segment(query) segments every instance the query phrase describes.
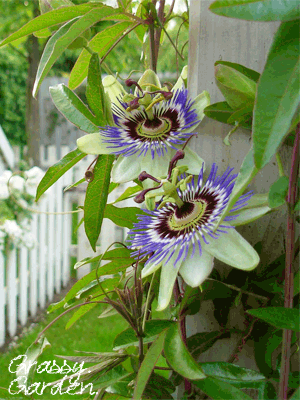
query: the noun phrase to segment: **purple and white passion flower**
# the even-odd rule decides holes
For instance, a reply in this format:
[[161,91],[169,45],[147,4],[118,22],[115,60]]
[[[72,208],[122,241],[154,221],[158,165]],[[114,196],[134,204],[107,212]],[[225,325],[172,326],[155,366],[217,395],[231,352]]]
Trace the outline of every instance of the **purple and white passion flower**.
[[[190,287],[196,287],[202,284],[212,271],[214,257],[233,267],[243,270],[252,270],[259,264],[259,256],[253,248],[234,228],[234,220],[237,216],[236,211],[244,207],[253,193],[248,193],[240,197],[223,221],[219,224],[223,212],[227,205],[234,186],[237,175],[231,173],[233,169],[228,168],[223,175],[217,176],[217,167],[214,163],[205,184],[203,180],[203,166],[197,178],[188,179],[184,177],[175,187],[176,193],[168,191],[173,201],[167,202],[165,201],[153,211],[144,210],[145,214],[138,216],[139,221],[129,233],[130,248],[134,250],[133,255],[140,258],[144,256],[148,257],[142,272],[143,277],[153,273],[161,267],[161,273],[158,303],[158,311],[166,308],[170,301],[173,288],[178,272]],[[161,187],[166,182],[162,181]]]
[[[112,76],[105,77],[103,81],[104,89],[110,99],[114,123],[100,128],[100,132],[83,136],[77,142],[78,148],[83,152],[89,154],[114,154],[119,156],[112,170],[112,181],[119,183],[128,182],[138,177],[144,169],[154,176],[166,176],[169,163],[176,152],[191,136],[192,132],[204,116],[203,110],[209,103],[209,94],[205,91],[192,101],[188,95],[188,91],[184,85],[184,80],[180,77],[178,84],[171,90],[167,87],[162,87],[156,74],[152,70],[147,70],[137,83],[131,79],[126,80],[127,86],[136,86],[134,94],[125,92],[121,84]],[[185,149],[186,155],[184,163],[188,165],[191,173],[198,173],[203,161],[198,155],[188,148]]]

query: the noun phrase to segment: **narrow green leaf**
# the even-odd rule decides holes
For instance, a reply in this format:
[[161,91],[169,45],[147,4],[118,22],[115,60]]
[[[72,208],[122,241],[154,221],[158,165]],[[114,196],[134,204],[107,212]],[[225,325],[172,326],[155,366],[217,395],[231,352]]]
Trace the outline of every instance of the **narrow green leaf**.
[[20,38],[25,37],[33,33],[55,25],[61,24],[70,20],[74,18],[79,17],[87,13],[93,9],[95,10],[99,8],[109,8],[113,14],[114,9],[100,3],[87,3],[81,5],[69,7],[65,7],[60,9],[54,10],[42,15],[37,17],[26,24],[7,38],[0,43],[0,47],[12,42]]
[[134,262],[134,259],[130,257],[131,252],[129,249],[123,248],[119,248],[107,252],[103,255],[99,255],[95,257],[88,257],[82,260],[77,262],[74,266],[74,269],[77,269],[86,264],[102,261],[100,260],[121,260],[129,266],[130,265]]
[[130,374],[121,366],[119,364],[118,366],[110,370],[105,372],[105,374],[101,374],[101,376],[97,377],[97,381],[93,384],[93,391],[98,390],[107,387],[125,379],[132,374]]
[[[167,320],[156,320],[152,320],[146,321],[145,328],[145,336],[143,339],[144,344],[153,342],[159,334],[174,324],[174,322]],[[132,328],[128,328],[122,332],[116,337],[114,341],[114,345],[113,349],[117,351],[123,348],[134,346],[138,346],[139,343],[135,332]]]
[[206,363],[201,363],[201,367],[206,375],[225,381],[231,384],[238,383],[244,384],[243,383],[249,384],[250,382],[265,381],[265,376],[260,373],[256,371],[238,366],[231,363],[223,362],[208,362]]
[[213,345],[216,341],[224,336],[225,335],[219,332],[221,331],[214,331],[212,332],[201,332],[193,335],[187,338],[187,346],[189,350],[195,359],[197,359],[200,354],[201,354],[213,346]]
[[76,149],[65,156],[57,163],[49,168],[39,184],[37,189],[36,200],[37,201],[45,191],[55,183],[61,176],[78,162],[87,155]]
[[294,210],[295,211],[300,211],[300,199],[296,204]]
[[87,179],[83,178],[78,181],[72,184],[71,184],[64,188],[64,192],[65,192],[71,189],[71,188],[75,188],[76,187],[80,184],[86,182],[86,180]]
[[300,330],[300,326],[299,322],[300,322],[299,309],[290,309],[282,307],[268,307],[264,308],[249,310],[246,312],[253,316],[259,318],[280,329],[288,329],[293,330],[299,332]]
[[299,400],[300,396],[300,387],[299,387],[290,398],[289,400]]
[[249,104],[248,104],[234,112],[231,116],[227,121],[228,124],[233,124],[236,122],[240,123],[243,121],[249,120],[251,118],[253,110],[254,104],[255,103],[251,103]]
[[162,351],[164,347],[164,343],[167,331],[168,330],[164,330],[157,338],[152,344],[148,350],[144,359],[139,369],[138,374],[136,380],[133,398],[137,400],[140,400],[148,381]]
[[221,64],[217,64],[215,67],[215,75],[216,83],[218,87],[222,93],[230,107],[235,110],[254,102],[256,90],[256,82],[249,78],[245,75],[231,66]]
[[281,1],[267,0],[217,0],[210,5],[209,9],[214,13],[223,16],[240,19],[254,21],[287,21],[300,18],[299,2],[296,0]]
[[96,163],[93,171],[94,175],[94,179],[89,183],[87,188],[84,206],[84,225],[86,234],[94,251],[96,251],[96,243],[99,236],[104,215],[104,210],[107,202],[108,190],[110,179],[110,174],[114,157],[110,155],[100,155]]
[[79,98],[76,94],[71,91],[68,87],[63,84],[59,84],[49,89],[52,99],[56,107],[66,118],[80,129],[86,132],[91,133],[95,133],[100,129],[95,125],[96,123],[95,117],[90,112],[86,106]]
[[272,400],[276,399],[276,390],[271,382],[268,381],[260,385],[260,386],[258,389],[258,399],[256,400]]
[[139,214],[143,214],[142,210],[136,207],[130,207],[118,208],[110,204],[107,204],[105,208],[104,217],[105,218],[107,218],[111,220],[117,225],[122,227],[133,228],[133,224],[138,221],[137,220],[137,215]]
[[24,385],[28,388],[33,378],[35,369],[36,369],[37,365],[36,361],[43,352],[47,347],[51,346],[49,342],[46,337],[43,336],[39,338],[38,343],[32,343],[25,352],[26,358],[23,362],[18,365],[16,372],[16,376],[18,379],[18,384],[20,388]]
[[[95,35],[90,41],[88,45],[91,50],[98,54],[100,58],[104,56],[107,51],[121,36],[125,31],[133,25],[133,23],[127,21],[123,22],[117,23],[103,30]],[[69,80],[69,88],[74,89],[79,86],[88,74],[88,68],[91,56],[91,55],[88,51],[84,49],[78,58],[71,72]]]
[[300,40],[300,20],[286,22],[281,24],[274,38],[267,60],[265,67],[258,84],[256,103],[254,108],[253,121],[253,139],[255,166],[260,169],[267,164],[278,150],[281,144],[288,133],[300,99],[299,87],[300,85],[300,58],[299,54]]
[[269,204],[271,208],[275,208],[285,204],[289,185],[289,180],[286,176],[282,176],[275,182],[274,182],[270,188],[269,193]]
[[255,82],[258,82],[260,75],[261,74],[254,70],[253,70],[242,65],[237,63],[234,63],[226,61],[216,61],[215,64],[215,66],[220,64],[223,65],[227,66],[233,69],[234,69],[247,77]]
[[228,383],[217,379],[212,377],[208,377],[205,379],[200,380],[202,381],[198,381],[192,382],[212,399],[215,400],[251,400],[251,397],[250,397],[239,389]]
[[[228,121],[235,112],[229,105],[227,102],[220,102],[210,105],[204,109],[204,113],[207,117],[218,121],[222,123],[228,123]],[[251,121],[240,121],[240,126],[245,128],[246,129],[251,130]],[[233,122],[232,125],[234,124]]]
[[91,303],[93,304],[89,304],[83,305],[73,313],[72,317],[69,319],[65,327],[66,331],[67,330],[73,326],[75,322],[76,322],[88,312],[97,306],[99,306],[99,304],[95,303]]
[[203,372],[201,368],[189,352],[182,340],[179,330],[179,325],[180,324],[176,323],[168,329],[165,342],[164,350],[166,358],[169,363],[174,370],[181,375],[189,379],[194,380],[198,380],[206,378],[206,376]]
[[121,201],[125,200],[132,197],[137,193],[141,191],[141,187],[139,185],[135,185],[137,186],[129,187],[115,200],[114,204]]
[[[88,29],[96,23],[115,13],[117,11],[108,7],[100,7],[102,8],[97,8],[90,11],[86,14],[78,19],[69,22],[58,30],[48,42],[40,61],[35,82],[34,84],[33,93],[34,97],[35,97],[42,82],[54,63],[71,44]],[[63,30],[62,35],[60,32]]]
[[300,293],[300,271],[299,271],[295,274],[294,279],[294,296],[295,296]]
[[90,108],[98,120],[96,120],[98,126],[105,126],[107,123],[105,115],[106,115],[106,107],[104,93],[104,88],[102,83],[101,72],[99,57],[97,54],[93,54],[91,57],[88,70],[87,83],[86,91],[86,95],[88,102]]

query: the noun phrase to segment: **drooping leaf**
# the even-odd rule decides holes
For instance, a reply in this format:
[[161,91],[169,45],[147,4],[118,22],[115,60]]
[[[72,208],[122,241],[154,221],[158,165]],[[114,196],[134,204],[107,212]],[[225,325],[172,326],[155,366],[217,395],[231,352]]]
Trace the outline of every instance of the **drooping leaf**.
[[86,132],[91,133],[97,132],[99,129],[96,125],[97,121],[94,116],[76,94],[71,91],[68,87],[63,84],[58,85],[54,86],[49,89],[52,99],[56,107],[66,118],[80,129]]
[[194,380],[198,380],[206,378],[206,376],[203,372],[200,365],[195,361],[185,345],[182,340],[179,330],[179,325],[180,324],[176,323],[168,329],[167,334],[165,340],[164,352],[168,362],[175,371],[186,378]]
[[[145,336],[143,339],[144,344],[153,342],[160,333],[174,324],[174,322],[166,320],[156,320],[152,320],[146,321],[145,328]],[[117,350],[131,346],[138,346],[139,343],[135,332],[132,328],[128,328],[122,332],[115,338],[114,343],[114,350]]]
[[30,21],[17,31],[12,34],[7,38],[0,43],[0,47],[12,42],[20,38],[25,37],[33,33],[49,27],[64,23],[77,17],[84,15],[93,9],[102,8],[107,8],[111,10],[111,13],[114,13],[114,9],[100,3],[87,3],[85,4],[57,9],[37,17]]
[[104,215],[104,217],[109,219],[111,220],[117,225],[122,227],[133,228],[133,224],[138,221],[137,220],[137,214],[143,214],[143,211],[136,207],[128,207],[118,208],[110,204],[107,204],[105,208]]
[[222,93],[230,107],[236,110],[249,104],[254,102],[257,83],[250,78],[234,68],[230,66],[221,64],[217,64],[215,67],[215,77],[216,83],[218,87]]
[[94,251],[96,251],[96,243],[99,236],[104,215],[104,210],[107,202],[108,190],[110,179],[110,174],[114,157],[110,155],[101,155],[96,162],[93,173],[95,178],[89,183],[87,188],[84,206],[84,225],[86,234]]
[[[228,123],[228,121],[236,111],[231,108],[227,102],[218,102],[211,105],[210,105],[204,109],[204,113],[207,117],[218,121],[222,123]],[[242,121],[240,122],[240,126],[246,129],[251,130],[251,121],[246,120],[248,121]]]
[[97,378],[97,379],[93,385],[93,391],[98,390],[107,387],[125,379],[129,377],[131,374],[126,371],[121,365],[118,365],[118,366],[106,372]]
[[166,336],[167,330],[165,330],[159,334],[159,335],[148,350],[144,359],[139,369],[136,381],[133,398],[137,400],[140,400],[148,381],[162,351],[163,351],[165,338]]
[[20,388],[24,385],[27,387],[29,386],[34,376],[34,372],[37,366],[36,360],[43,352],[47,347],[51,346],[49,342],[45,336],[41,336],[38,341],[31,344],[28,348],[25,353],[26,358],[24,358],[22,362],[18,365],[16,372],[16,376],[18,380],[18,384]]
[[72,184],[71,184],[64,188],[64,192],[65,192],[71,189],[71,188],[75,188],[76,187],[80,184],[86,182],[86,180],[87,179],[83,178],[78,181]]
[[214,13],[223,16],[253,21],[287,21],[300,18],[299,2],[296,0],[283,1],[265,0],[217,0],[212,3],[209,8]]
[[37,189],[36,200],[37,201],[45,191],[55,183],[61,176],[78,162],[87,155],[76,149],[65,156],[57,163],[49,168],[39,184]]
[[275,182],[274,182],[270,188],[269,193],[269,204],[271,208],[275,208],[285,204],[289,185],[289,181],[288,177],[284,176],[282,176]]
[[[100,58],[104,56],[107,51],[122,35],[128,28],[132,26],[132,22],[123,22],[117,23],[103,30],[95,35],[90,41],[88,45],[91,50],[98,54]],[[69,80],[69,86],[72,90],[78,87],[88,74],[88,68],[91,56],[91,55],[88,51],[84,49],[78,58],[71,72]]]
[[254,109],[253,120],[253,139],[255,166],[260,169],[268,163],[279,148],[289,131],[291,123],[299,103],[300,97],[299,89],[300,81],[300,57],[299,53],[300,43],[300,19],[295,21],[287,22],[281,24],[274,38],[267,60],[265,67],[258,84],[256,102]]
[[133,197],[133,195],[134,195],[140,191],[141,191],[141,187],[139,185],[135,185],[137,186],[129,187],[114,201],[114,205],[116,203],[127,199]]
[[233,400],[231,399],[240,400],[250,400],[251,398],[241,390],[230,384],[212,377],[206,377],[208,378],[197,381],[193,382],[193,383],[212,399],[215,400]]
[[229,61],[227,61],[220,60],[215,62],[215,65],[219,65],[219,64],[227,66],[239,72],[255,82],[258,82],[260,75],[261,74],[254,70],[253,70],[242,65],[237,63],[227,62]]
[[90,108],[96,117],[97,119],[97,125],[101,126],[105,126],[107,122],[105,117],[106,113],[106,106],[105,101],[103,83],[102,85],[101,70],[99,61],[99,57],[97,54],[93,54],[91,57],[88,70],[87,84],[86,91],[86,95],[88,102]]
[[264,308],[249,310],[246,312],[253,316],[259,318],[280,329],[288,329],[296,331],[300,331],[300,326],[299,322],[300,322],[299,309],[290,309],[282,307],[268,307]]

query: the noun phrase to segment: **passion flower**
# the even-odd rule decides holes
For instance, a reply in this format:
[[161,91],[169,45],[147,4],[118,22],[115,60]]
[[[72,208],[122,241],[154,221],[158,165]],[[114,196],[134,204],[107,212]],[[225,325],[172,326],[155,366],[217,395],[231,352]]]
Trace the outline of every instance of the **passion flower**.
[[184,190],[177,189],[178,201],[174,195],[174,202],[166,202],[163,207],[157,207],[154,211],[144,210],[145,214],[138,216],[139,221],[129,233],[130,249],[138,249],[133,252],[133,256],[148,257],[142,272],[143,278],[162,267],[158,304],[158,309],[162,311],[169,303],[178,271],[187,284],[193,287],[201,285],[212,271],[214,257],[236,268],[244,270],[252,270],[258,265],[259,259],[258,255],[249,243],[237,232],[232,224],[238,215],[229,215],[245,206],[253,193],[242,195],[218,227],[218,223],[231,195],[237,175],[232,174],[233,169],[228,168],[223,175],[217,177],[217,166],[213,164],[208,179],[203,184],[203,166],[197,179],[193,178],[190,182],[185,184]]
[[[125,81],[128,86],[136,86],[135,93],[126,93],[118,81],[112,76],[104,77],[103,84],[105,89],[111,100],[111,107],[114,123],[100,128],[100,132],[84,136],[77,141],[78,147],[82,152],[89,154],[114,154],[120,156],[112,169],[112,181],[121,183],[135,179],[144,169],[156,176],[162,176],[166,175],[168,164],[176,152],[192,134],[193,129],[198,125],[204,115],[203,110],[209,103],[209,94],[204,91],[194,100],[189,98],[188,91],[185,87],[176,85],[173,92],[166,87],[162,87],[156,74],[148,69],[137,83],[131,79]],[[185,162],[193,173],[193,166],[197,173],[203,161],[198,155],[187,148]]]

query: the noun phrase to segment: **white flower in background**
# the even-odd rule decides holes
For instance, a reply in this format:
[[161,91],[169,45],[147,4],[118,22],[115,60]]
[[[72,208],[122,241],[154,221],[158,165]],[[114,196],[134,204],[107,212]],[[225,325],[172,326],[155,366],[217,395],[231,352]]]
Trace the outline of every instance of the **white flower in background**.
[[24,190],[25,184],[25,179],[18,175],[13,175],[9,180],[8,184],[10,189],[15,190],[21,192],[25,191]]
[[44,175],[44,171],[38,167],[34,166],[36,167],[34,167],[27,171],[25,171],[25,177],[27,178],[25,184],[25,188],[27,193],[35,197],[37,188],[40,182]]
[[21,240],[22,242],[23,231],[21,227],[19,226],[15,220],[6,220],[0,227],[1,230],[8,235],[8,236],[13,242],[16,245],[20,244]]
[[9,195],[8,182],[12,175],[12,172],[8,170],[7,170],[3,172],[3,173],[0,177],[0,199],[5,200],[3,199],[8,199]]

